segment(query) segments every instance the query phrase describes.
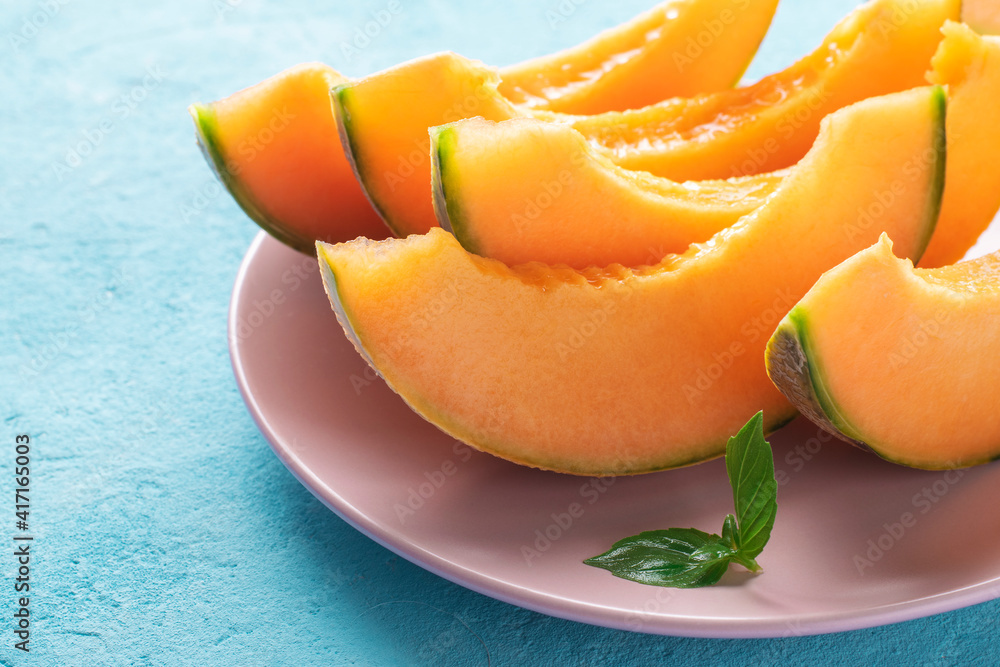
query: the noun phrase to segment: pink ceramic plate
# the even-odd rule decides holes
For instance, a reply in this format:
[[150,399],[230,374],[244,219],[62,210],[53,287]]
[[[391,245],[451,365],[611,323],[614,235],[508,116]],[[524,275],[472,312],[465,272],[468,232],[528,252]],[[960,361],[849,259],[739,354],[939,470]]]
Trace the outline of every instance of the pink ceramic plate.
[[630,478],[588,479],[527,469],[466,448],[419,418],[371,372],[344,336],[325,297],[315,260],[288,249],[261,233],[249,249],[234,286],[229,323],[232,361],[239,386],[253,416],[283,462],[322,501],[353,526],[392,551],[449,580],[495,598],[557,617],[622,629],[696,637],[773,637],[842,631],[912,619],[1000,597],[1000,488],[1000,463],[958,473],[930,473],[903,469],[824,437],[802,419],[772,437],[779,480],[779,510],[773,536],[760,561],[766,571],[757,577],[732,570],[718,587],[695,590],[661,589],[628,582],[581,563],[621,538],[644,530],[690,526],[716,533],[733,504],[723,463],[716,461],[686,469]]

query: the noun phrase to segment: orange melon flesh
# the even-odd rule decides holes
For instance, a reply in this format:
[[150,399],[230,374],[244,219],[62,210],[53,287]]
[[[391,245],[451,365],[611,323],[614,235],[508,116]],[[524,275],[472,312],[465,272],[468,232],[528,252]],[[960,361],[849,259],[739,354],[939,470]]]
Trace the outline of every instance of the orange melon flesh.
[[668,254],[685,252],[691,243],[702,242],[760,206],[777,189],[785,172],[721,181],[677,183],[641,172],[625,171],[589,146],[581,134],[569,127],[531,119],[518,119],[497,123],[473,118],[431,130],[432,181],[439,224],[453,233],[466,250],[513,265],[534,261],[580,268],[618,263],[629,267],[655,263]]
[[342,142],[359,181],[376,209],[396,236],[423,233],[437,224],[431,199],[429,128],[471,116],[480,116],[492,120],[502,120],[519,116],[514,106],[496,92],[499,79],[496,71],[452,53],[440,53],[383,71],[354,83],[334,87],[332,96]]
[[248,216],[274,237],[303,252],[313,253],[316,239],[338,241],[358,237],[385,238],[388,234],[380,218],[371,208],[340,146],[335,121],[329,104],[329,89],[347,80],[329,67],[317,62],[297,66],[222,100],[206,105],[196,104],[189,108],[195,122],[199,142],[208,162]]
[[[947,19],[959,19],[960,0],[873,0],[855,9],[833,29],[818,49],[782,72],[766,77],[752,86],[684,99],[669,100],[641,109],[582,117],[569,122],[596,144],[608,149],[618,165],[681,181],[723,178],[772,171],[792,165],[806,153],[816,137],[821,119],[832,111],[862,99],[924,85],[927,66],[941,40],[939,29]],[[550,120],[563,121],[567,119],[547,115]]]
[[981,463],[1000,457],[1000,326],[1000,253],[939,269],[914,269],[911,261],[894,257],[891,242],[885,235],[876,245],[859,253],[823,276],[781,323],[768,345],[767,362],[770,376],[803,412],[833,434],[868,448],[890,461],[925,469],[952,469]]
[[674,96],[683,97],[730,88],[738,82],[767,31],[777,6],[777,0],[669,0],[623,24],[571,49],[502,69],[499,92],[513,102],[532,108],[580,114],[589,114],[640,107]]
[[978,33],[985,35],[1000,35],[1000,6],[993,0],[964,0],[962,10],[962,21]]
[[928,78],[934,83],[947,84],[949,88],[949,110],[947,122],[948,160],[945,191],[938,225],[927,251],[919,264],[924,267],[936,267],[952,264],[962,258],[987,228],[1000,208],[1000,172],[995,164],[1000,151],[1000,125],[994,111],[1000,107],[1000,37],[980,37],[966,25],[950,22],[942,28],[945,36],[933,61],[933,69]]
[[[703,244],[651,267],[631,270],[616,265],[579,271],[536,263],[514,268],[465,252],[451,234],[439,229],[403,240],[317,245],[327,293],[342,325],[361,353],[412,408],[446,432],[478,448],[527,465],[583,475],[640,473],[692,463],[723,454],[727,438],[762,408],[769,431],[786,422],[795,412],[766,376],[762,359],[769,330],[825,271],[875,241],[882,230],[893,234],[905,254],[920,256],[937,216],[943,177],[944,92],[939,88],[925,88],[863,102],[829,117],[815,148],[765,205]],[[872,225],[855,214],[879,204],[875,193],[892,190],[896,183],[907,185]]]

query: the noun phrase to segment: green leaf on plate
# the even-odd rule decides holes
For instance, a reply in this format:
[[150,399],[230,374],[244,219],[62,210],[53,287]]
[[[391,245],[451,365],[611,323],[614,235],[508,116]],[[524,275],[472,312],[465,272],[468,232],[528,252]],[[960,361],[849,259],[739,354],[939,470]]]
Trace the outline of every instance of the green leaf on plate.
[[727,471],[732,487],[740,540],[739,546],[740,557],[752,561],[759,555],[768,541],[776,517],[777,505],[776,499],[777,491],[772,450],[764,438],[762,413],[758,413],[728,443],[725,456]]
[[695,588],[717,583],[728,569],[731,562],[737,562],[752,572],[762,571],[756,560],[768,541],[776,516],[776,484],[772,451],[763,434],[763,414],[758,412],[728,443],[726,451],[726,467],[732,488],[736,513],[725,517],[721,536],[692,528],[649,531],[618,541],[606,552],[583,562],[588,565],[609,570],[614,576],[644,584],[682,588]]
[[675,529],[644,532],[617,542],[605,553],[584,561],[586,564],[606,569],[618,577],[645,584],[685,588],[700,587],[716,583],[727,570],[734,551],[725,544],[720,536],[693,529]]

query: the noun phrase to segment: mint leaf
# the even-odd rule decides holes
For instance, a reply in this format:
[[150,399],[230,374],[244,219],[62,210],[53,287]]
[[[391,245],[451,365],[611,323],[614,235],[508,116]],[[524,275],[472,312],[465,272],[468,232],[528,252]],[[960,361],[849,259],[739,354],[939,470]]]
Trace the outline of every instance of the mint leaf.
[[727,570],[731,562],[737,562],[756,574],[762,570],[755,560],[769,539],[776,515],[776,484],[772,451],[763,434],[763,415],[759,412],[728,442],[726,452],[726,469],[732,487],[736,513],[725,517],[721,536],[707,533],[693,528],[649,531],[616,542],[606,553],[583,561],[588,565],[605,569],[617,577],[644,584],[684,588],[701,587],[717,583]]
[[586,564],[608,570],[615,576],[645,584],[684,588],[700,587],[716,583],[726,571],[735,552],[719,536],[694,529],[675,529],[644,532],[617,542],[605,553],[585,561]]
[[777,511],[776,495],[777,491],[772,450],[763,435],[763,415],[759,412],[728,442],[725,457],[728,476],[732,487],[740,538],[738,548],[740,557],[752,562],[762,551],[769,539]]

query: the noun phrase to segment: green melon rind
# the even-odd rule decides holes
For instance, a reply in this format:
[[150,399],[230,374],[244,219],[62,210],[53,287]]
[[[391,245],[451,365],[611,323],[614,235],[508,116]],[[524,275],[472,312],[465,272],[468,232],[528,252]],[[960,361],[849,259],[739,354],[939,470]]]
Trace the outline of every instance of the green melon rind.
[[195,125],[197,142],[202,153],[214,173],[243,211],[260,227],[277,240],[298,251],[309,254],[315,250],[314,240],[300,235],[267,213],[251,194],[237,174],[233,173],[226,164],[218,134],[218,119],[212,106],[199,103],[195,103],[188,108]]
[[339,284],[333,268],[323,255],[321,249],[323,242],[316,242],[315,246],[325,290],[334,312],[346,335],[362,358],[377,372],[379,371],[364,346],[351,317],[344,305],[339,293]]
[[944,194],[947,160],[947,140],[946,127],[948,96],[946,88],[940,85],[935,85],[931,96],[936,129],[934,138],[935,162],[928,193],[929,203],[924,224],[924,235],[912,260],[916,264],[929,245],[937,224],[942,207]]
[[461,171],[453,167],[452,159],[457,149],[458,138],[455,126],[450,124],[430,129],[431,147],[431,163],[432,185],[434,208],[438,223],[443,229],[453,234],[464,249],[475,254],[480,254],[480,246],[466,224],[458,194],[461,190],[459,180]]
[[772,381],[803,415],[828,432],[860,448],[872,450],[845,417],[822,380],[823,375],[818,361],[813,354],[808,332],[808,316],[801,305],[794,307],[782,321],[768,343],[765,354],[766,370]]
[[[851,422],[825,383],[821,359],[816,356],[810,335],[810,325],[807,307],[800,302],[784,318],[768,343],[765,355],[766,370],[772,381],[802,414],[829,433],[860,448],[870,451],[887,460],[907,466],[929,469],[948,469],[952,467],[944,464],[940,468],[886,456],[879,445],[863,435]],[[935,86],[931,96],[935,118],[935,144],[936,160],[928,189],[928,204],[923,226],[924,233],[913,261],[917,262],[929,243],[938,219],[945,186],[947,93],[943,87]]]
[[364,161],[359,145],[354,139],[353,120],[351,94],[352,82],[333,86],[330,91],[331,103],[343,150],[363,193],[370,204],[396,237],[401,237],[405,236],[389,217],[386,212],[369,190]]
[[[726,435],[704,447],[703,454],[685,458],[669,458],[642,468],[621,468],[610,470],[596,469],[565,461],[557,461],[514,455],[503,441],[470,437],[467,429],[436,410],[434,406],[421,399],[419,392],[412,390],[394,378],[386,376],[378,367],[365,342],[364,332],[355,324],[356,320],[344,303],[341,293],[342,281],[338,279],[337,272],[320,249],[325,244],[317,242],[316,247],[325,290],[335,313],[348,338],[362,357],[396,394],[400,396],[409,407],[444,433],[476,449],[515,463],[544,470],[583,476],[625,476],[643,474],[684,467],[701,463],[723,456],[730,436]],[[790,422],[797,414],[792,408],[788,413],[778,414],[770,418],[765,418],[765,434],[772,433]]]
[[949,470],[983,464],[1000,459],[1000,444],[997,456],[989,456],[979,460],[955,462],[943,461],[937,464],[891,456],[885,453],[885,447],[861,434],[844,413],[825,384],[822,363],[814,353],[810,341],[808,312],[802,307],[797,305],[781,323],[767,346],[766,356],[767,372],[774,383],[799,411],[819,427],[840,439],[890,462],[909,467],[926,470]]

